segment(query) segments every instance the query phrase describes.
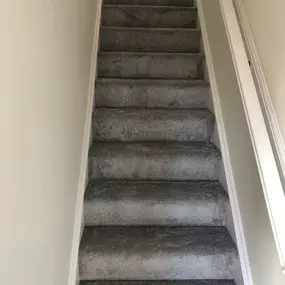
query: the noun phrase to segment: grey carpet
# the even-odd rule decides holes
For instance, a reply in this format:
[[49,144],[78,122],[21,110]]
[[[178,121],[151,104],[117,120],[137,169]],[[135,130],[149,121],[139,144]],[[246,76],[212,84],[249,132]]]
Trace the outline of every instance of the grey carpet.
[[178,52],[183,53],[194,52],[198,52],[200,47],[201,35],[200,30],[196,29],[182,29],[160,28],[114,27],[102,27],[101,30],[100,47],[101,51],[134,52]]
[[214,115],[207,109],[211,98],[209,85],[203,81],[204,56],[199,53],[201,34],[197,26],[197,12],[192,0],[104,0],[97,77],[95,88],[95,106],[92,118],[92,142],[89,154],[89,180],[84,199],[84,218],[86,227],[83,233],[79,254],[80,285],[233,285],[238,257],[237,250],[225,226],[230,209],[228,196],[218,181],[222,159],[219,150],[211,142],[215,121]]
[[84,210],[85,224],[89,226],[100,225],[121,225],[133,226],[138,225],[183,226],[224,226],[229,208],[229,203],[227,195],[225,191],[218,182],[207,181],[203,182],[199,181],[180,182],[174,181],[170,182],[130,181],[106,181],[92,181],[88,186],[85,196],[85,206]]
[[193,0],[105,0],[104,3],[106,4],[125,5],[148,5],[153,6],[151,5],[164,6],[180,6],[189,7],[193,6]]
[[219,151],[214,145],[207,143],[173,143],[155,142],[133,143],[111,142],[97,142],[92,144],[90,151],[90,177],[94,179],[132,179],[171,180],[217,180],[219,174],[221,163],[221,157]]
[[96,84],[96,107],[122,108],[167,109],[179,109],[202,108],[207,108],[208,102],[210,95],[210,89],[208,85],[201,80],[162,80],[140,79],[118,79],[98,78]]
[[132,27],[169,28],[196,28],[197,13],[196,8],[184,7],[176,7],[176,8],[165,6],[167,7],[141,6],[130,6],[120,5],[116,6],[112,5],[107,5],[103,7],[103,13],[102,24],[103,26]]
[[115,78],[133,78],[170,79],[201,79],[202,74],[201,70],[203,58],[200,54],[188,54],[184,53],[180,54],[164,53],[149,53],[135,52],[137,53],[129,52],[100,52],[98,59],[98,76],[108,78],[108,77]]
[[83,280],[103,279],[116,280],[114,279],[129,280],[145,280],[167,279],[171,280],[192,279],[232,279],[234,276],[234,272],[236,261],[236,251],[233,243],[228,233],[224,227],[87,227],[84,233],[79,257],[80,259],[80,273]]
[[103,108],[95,110],[93,117],[93,140],[103,141],[107,140],[112,141],[178,141],[182,142],[189,141],[210,141],[214,126],[214,115],[205,109],[181,110],[159,110],[151,109],[147,110],[127,109],[118,109]]
[[168,281],[164,280],[160,281],[161,280],[156,280],[136,281],[110,281],[106,280],[102,281],[103,280],[99,281],[83,281],[79,284],[82,285],[235,285],[234,281],[230,280],[178,280],[180,281],[174,280]]

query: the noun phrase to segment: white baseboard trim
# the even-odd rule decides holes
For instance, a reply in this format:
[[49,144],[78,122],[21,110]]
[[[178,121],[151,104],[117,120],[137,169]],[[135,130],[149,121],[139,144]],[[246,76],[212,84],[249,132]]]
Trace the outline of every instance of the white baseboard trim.
[[285,231],[284,227],[285,205],[285,198],[280,173],[270,138],[270,133],[268,132],[265,115],[262,111],[262,107],[259,98],[252,73],[249,67],[248,60],[243,39],[241,33],[236,14],[232,0],[219,0],[220,4],[229,44],[232,56],[239,87],[250,135],[256,161],[268,212],[280,261],[281,270],[285,272]]
[[[280,170],[277,163],[266,122],[267,118],[262,111],[262,108],[256,88],[253,76],[248,63],[248,58],[238,22],[234,5],[232,0],[220,0],[220,3],[228,39],[234,64],[244,108],[251,139],[261,181],[264,195],[271,224],[280,261],[281,270],[285,272],[285,231],[284,227],[285,205],[285,197],[281,179]],[[264,80],[262,88],[267,88]],[[260,66],[259,72],[263,72]],[[258,58],[256,53],[256,59],[259,63]],[[266,96],[269,98],[269,92]]]
[[84,227],[84,220],[83,209],[84,195],[85,191],[88,181],[88,154],[92,138],[92,114],[94,106],[95,97],[94,90],[94,83],[96,78],[97,64],[97,58],[99,42],[99,38],[101,19],[101,14],[102,0],[98,0],[97,3],[93,42],[91,60],[89,82],[87,104],[85,122],[83,143],[82,150],[80,171],[78,188],[76,204],[74,225],[72,241],[72,247],[71,251],[69,272],[68,281],[68,285],[75,285],[79,284],[78,263],[78,255],[80,242],[82,235]]
[[249,259],[243,227],[241,217],[240,209],[238,204],[237,191],[234,180],[234,175],[232,169],[230,160],[228,143],[227,139],[225,126],[223,121],[223,117],[216,79],[214,69],[207,33],[204,17],[203,8],[200,0],[198,0],[197,3],[198,11],[200,20],[200,24],[202,33],[208,71],[210,82],[217,125],[221,147],[221,150],[223,159],[228,190],[232,212],[234,223],[234,228],[236,236],[236,241],[239,253],[240,262],[243,278],[244,284],[249,285],[254,285],[250,268]]
[[245,42],[249,58],[251,63],[253,76],[257,85],[262,105],[266,118],[271,140],[274,150],[276,159],[277,159],[281,171],[279,171],[282,176],[283,187],[285,184],[285,146],[284,141],[282,137],[277,118],[270,95],[268,87],[266,82],[265,77],[258,55],[257,51],[249,25],[244,8],[242,1],[236,0],[235,5]]

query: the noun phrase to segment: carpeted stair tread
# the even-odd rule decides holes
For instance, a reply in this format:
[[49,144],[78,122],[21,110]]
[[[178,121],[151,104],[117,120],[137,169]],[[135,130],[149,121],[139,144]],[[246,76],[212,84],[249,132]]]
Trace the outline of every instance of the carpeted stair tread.
[[130,179],[143,180],[147,179],[156,180],[217,180],[220,168],[221,156],[219,151],[213,144],[205,143],[184,143],[154,142],[134,143],[112,142],[97,142],[92,144],[89,152],[90,174],[92,179],[100,178],[103,179]]
[[179,110],[164,110],[154,109],[150,110],[146,109],[114,109],[103,108],[99,109],[95,109],[93,116],[93,140],[100,141],[179,141],[183,142],[192,141],[209,141],[212,135],[214,127],[214,117],[212,113],[205,109]]
[[97,281],[82,281],[81,280],[80,285],[235,285],[235,284],[234,280],[154,280],[136,281],[132,280],[124,281],[115,281],[103,280],[99,280]]
[[164,226],[224,226],[228,215],[229,205],[228,197],[225,191],[218,182],[210,181],[203,182],[199,181],[178,182],[174,181],[170,182],[156,181],[107,181],[93,180],[88,186],[85,195],[84,209],[85,225],[127,226],[157,225]]
[[96,87],[95,106],[98,108],[102,107],[119,108],[160,108],[179,109],[202,108],[207,108],[208,102],[210,95],[210,86],[201,80],[163,80],[141,79],[99,78],[96,81]]
[[98,77],[102,78],[118,78],[141,79],[195,79],[201,79],[202,75],[202,70],[203,56],[200,54],[187,54],[183,53],[181,54],[161,53],[117,52],[100,52],[98,58]]
[[156,28],[196,28],[197,13],[197,9],[192,7],[180,7],[158,6],[125,5],[103,5],[102,22],[102,26],[109,27],[107,26],[116,27],[145,27]]
[[185,6],[183,7],[193,6],[193,0],[104,0],[104,4],[121,5],[146,5],[171,6]]
[[237,256],[236,250],[233,242],[225,227],[87,227],[84,231],[80,248],[79,261],[80,275],[82,280],[106,279],[113,280],[151,280],[156,279],[160,280],[203,279],[233,279]]
[[134,52],[165,52],[182,53],[199,52],[201,36],[201,31],[197,29],[182,29],[160,28],[140,28],[118,27],[101,27],[100,47],[100,51]]

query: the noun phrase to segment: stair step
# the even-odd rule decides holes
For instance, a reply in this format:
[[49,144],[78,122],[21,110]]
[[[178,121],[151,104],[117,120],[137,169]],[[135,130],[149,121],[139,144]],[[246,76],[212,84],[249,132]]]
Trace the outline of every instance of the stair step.
[[150,5],[169,6],[185,6],[185,7],[189,6],[193,6],[193,0],[104,0],[104,4],[123,5]]
[[172,280],[195,279],[233,279],[235,275],[234,273],[237,261],[237,253],[234,245],[227,231],[224,227],[180,227],[176,228],[152,227],[87,227],[84,231],[80,251],[79,261],[80,265],[80,275],[82,280],[106,279],[111,280],[151,280],[155,279],[162,280],[168,279]]
[[235,284],[234,280],[168,280],[155,280],[135,281],[114,281],[104,280],[100,280],[98,281],[82,281],[81,280],[80,285],[235,285]]
[[159,142],[132,143],[112,142],[92,143],[90,150],[90,173],[92,179],[130,179],[143,180],[147,179],[156,180],[217,180],[220,168],[221,156],[219,150],[213,144],[203,143],[169,143]]
[[199,52],[201,36],[200,30],[196,29],[186,29],[152,28],[137,28],[115,27],[101,27],[100,46],[100,50],[103,51],[132,52],[173,52],[180,53]]
[[212,113],[205,109],[180,110],[142,109],[95,109],[93,116],[93,140],[100,141],[178,141],[182,142],[193,141],[209,141],[213,133],[215,119]]
[[159,6],[151,6],[129,5],[103,5],[102,20],[102,26],[109,27],[107,26],[124,27],[139,27],[162,28],[196,28],[197,13],[197,9],[195,8]]
[[209,85],[200,80],[176,80],[126,79],[111,79],[103,78],[96,80],[96,87],[95,106],[98,107],[121,108],[162,108],[179,109],[202,108],[207,108],[210,90]]
[[85,226],[140,226],[144,225],[171,226],[224,226],[228,215],[229,203],[227,195],[225,191],[218,182],[208,181],[171,182],[155,181],[151,182],[143,181],[108,181],[94,180],[88,185],[85,197],[84,208]]
[[180,54],[158,53],[135,53],[127,52],[128,53],[121,52],[100,52],[98,59],[98,76],[106,78],[125,78],[164,79],[201,79],[202,71],[201,73],[203,56],[199,54]]

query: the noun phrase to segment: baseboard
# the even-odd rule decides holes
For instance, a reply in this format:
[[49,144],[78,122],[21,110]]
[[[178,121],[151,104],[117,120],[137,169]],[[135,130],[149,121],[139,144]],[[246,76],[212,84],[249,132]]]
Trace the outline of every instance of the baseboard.
[[281,177],[282,181],[284,187],[285,185],[285,146],[284,141],[282,137],[277,118],[270,95],[268,87],[265,78],[254,42],[253,38],[242,2],[239,0],[235,0],[235,6],[241,28],[245,42],[248,54],[251,64],[251,68],[258,90],[260,96],[263,109],[266,119],[272,145],[274,149],[276,159],[278,160],[279,168],[279,173],[283,176]]
[[76,204],[74,225],[72,243],[68,281],[68,285],[74,285],[79,284],[78,263],[78,256],[80,241],[82,236],[84,225],[83,207],[84,195],[85,191],[88,181],[88,155],[92,134],[92,114],[94,106],[94,101],[95,96],[94,91],[94,83],[96,78],[97,62],[97,57],[99,42],[99,36],[101,20],[101,14],[102,0],[98,0],[97,5],[95,22],[93,42],[91,60],[89,80],[88,95],[86,113],[84,131],[83,145],[82,150],[80,172]]
[[[267,120],[266,115],[273,115],[271,114],[264,114],[252,73],[249,67],[248,60],[244,43],[238,22],[234,5],[232,0],[225,1],[219,0],[222,12],[225,27],[237,78],[246,119],[255,156],[263,192],[265,198],[267,209],[271,224],[280,261],[281,269],[285,271],[285,239],[284,222],[283,218],[285,215],[285,200],[281,177],[283,176],[281,170],[274,152],[274,147],[270,138],[270,133],[267,127]],[[263,76],[263,87],[268,90]],[[278,124],[274,125],[277,129]],[[262,72],[261,66],[259,72]],[[266,96],[269,98],[269,92]]]
[[248,254],[245,237],[241,217],[237,196],[237,190],[235,186],[234,177],[231,165],[228,145],[225,126],[223,120],[221,105],[218,90],[213,64],[212,57],[209,45],[203,10],[201,0],[198,0],[197,3],[198,10],[205,52],[209,78],[211,87],[214,108],[218,131],[220,142],[226,177],[228,190],[234,223],[234,228],[236,236],[236,241],[239,253],[240,263],[244,284],[249,285],[253,285],[253,282],[250,267]]

